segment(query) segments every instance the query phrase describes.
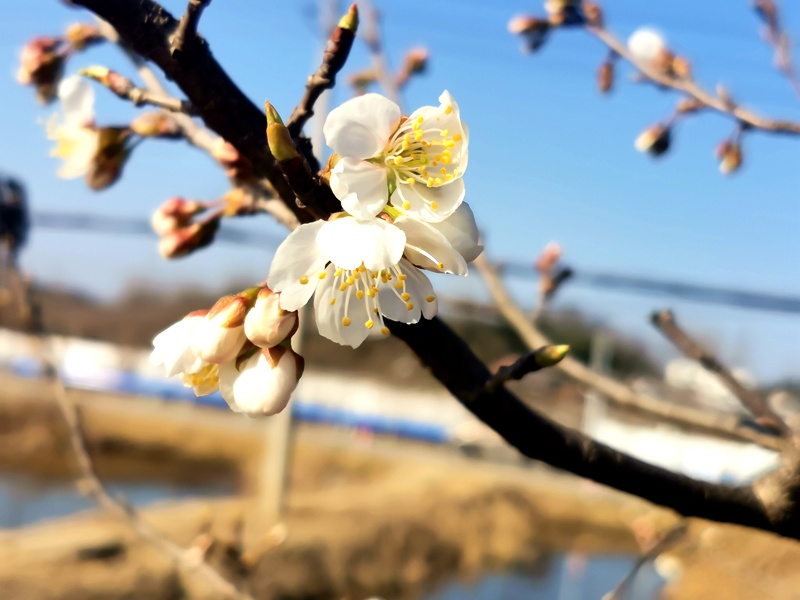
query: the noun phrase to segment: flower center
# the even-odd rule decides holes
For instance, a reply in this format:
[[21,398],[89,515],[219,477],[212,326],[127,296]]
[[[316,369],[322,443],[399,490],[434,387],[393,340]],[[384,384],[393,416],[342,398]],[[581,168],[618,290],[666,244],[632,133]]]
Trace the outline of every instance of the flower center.
[[214,387],[218,386],[219,380],[219,365],[213,363],[207,365],[195,373],[183,373],[182,378],[183,382],[187,387],[200,388]]
[[[415,118],[403,121],[390,139],[382,157],[384,164],[394,175],[398,184],[406,184],[410,185],[421,184],[431,188],[446,184],[461,175],[459,164],[463,139],[460,132],[452,133],[440,125],[440,117],[425,119],[422,115]],[[438,210],[437,202],[425,200],[432,210]],[[446,107],[445,114],[452,112],[452,107]],[[405,211],[411,207],[403,205]]]

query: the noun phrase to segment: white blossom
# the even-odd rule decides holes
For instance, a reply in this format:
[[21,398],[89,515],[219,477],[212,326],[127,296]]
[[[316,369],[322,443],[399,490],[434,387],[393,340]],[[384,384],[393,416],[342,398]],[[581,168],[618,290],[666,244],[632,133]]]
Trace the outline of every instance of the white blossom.
[[233,411],[253,415],[274,415],[286,407],[303,371],[303,359],[289,348],[276,347],[268,349],[259,349],[249,356],[245,355],[237,361],[232,361],[221,364],[219,370],[220,392]]
[[411,217],[432,222],[442,221],[456,210],[464,198],[463,174],[467,166],[468,129],[460,119],[458,106],[446,90],[440,97],[440,107],[424,106],[405,118],[396,103],[378,94],[364,94],[348,101],[330,112],[323,128],[327,143],[339,157],[330,177],[331,189],[349,214],[360,220],[373,219],[388,204],[395,206]]
[[667,49],[667,45],[663,36],[655,30],[647,28],[639,28],[630,36],[627,43],[629,51],[636,61],[645,64],[650,64],[657,60]]
[[75,178],[87,173],[98,150],[99,132],[94,125],[94,93],[90,85],[80,76],[72,76],[62,80],[58,87],[58,95],[64,116],[60,121],[57,115],[47,123],[47,137],[57,143],[51,154],[65,161],[56,174],[63,178]]

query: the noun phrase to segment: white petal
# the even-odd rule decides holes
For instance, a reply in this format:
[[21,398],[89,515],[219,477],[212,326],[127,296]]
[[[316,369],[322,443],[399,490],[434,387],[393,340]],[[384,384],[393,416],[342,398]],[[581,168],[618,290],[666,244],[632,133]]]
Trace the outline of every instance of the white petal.
[[361,220],[368,220],[374,218],[388,202],[388,182],[386,169],[362,160],[351,158],[342,158],[331,173],[330,181],[331,189],[336,197],[340,200],[345,211]]
[[483,246],[478,243],[480,235],[471,207],[464,201],[453,214],[445,220],[438,223],[433,223],[429,225],[444,235],[453,248],[461,254],[467,263],[472,262],[483,251]]
[[220,325],[220,319],[216,317],[206,318],[198,326],[192,337],[192,350],[205,361],[218,364],[235,359],[246,342],[243,324],[237,327],[224,327]]
[[420,306],[424,318],[429,319],[433,318],[438,313],[438,300],[434,293],[433,287],[426,275],[421,271],[409,264],[407,269],[403,264],[403,272],[407,275],[406,284],[407,290]]
[[379,291],[380,312],[388,319],[408,324],[419,322],[421,314],[421,304],[424,304],[424,297],[417,296],[413,293],[419,287],[409,274],[413,271],[420,272],[406,260],[402,260],[400,263],[401,271],[407,275],[406,284],[407,291],[411,296],[411,309],[407,308],[410,304],[398,297],[400,293],[392,281],[380,286]]
[[[274,292],[281,292],[280,303],[284,310],[294,311],[306,304],[314,292],[317,281],[317,274],[322,271],[327,260],[320,250],[316,240],[319,232],[325,224],[322,220],[311,223],[304,224],[293,231],[279,246],[272,261],[268,278],[268,285]],[[302,285],[301,280],[304,276],[308,278],[308,282]]]
[[65,78],[59,83],[58,94],[66,122],[78,125],[87,125],[93,122],[94,118],[94,94],[93,89],[89,83],[82,77],[76,75]]
[[202,366],[202,362],[191,348],[191,344],[195,330],[204,319],[203,317],[187,317],[175,323],[157,335],[153,341],[154,348],[150,357],[151,364],[158,365],[164,365],[167,377],[171,377],[184,372],[193,372]]
[[[418,219],[429,222],[439,222],[450,216],[464,200],[465,188],[462,178],[458,178],[441,186],[428,188],[423,184],[418,183],[411,185],[404,182],[399,182],[396,192],[391,196],[391,204],[401,209],[405,201],[411,206],[407,209],[402,209],[405,214]],[[430,204],[433,200],[438,203],[438,207],[435,211],[431,209]]]
[[434,271],[465,275],[468,271],[467,265],[461,254],[453,248],[447,238],[432,225],[406,216],[402,216],[395,220],[395,226],[403,231],[406,235],[405,258],[416,265]]
[[368,270],[376,271],[393,266],[400,260],[406,240],[405,234],[396,227],[379,218],[368,221],[359,221],[349,216],[324,223],[317,237],[317,242],[322,253],[337,266],[347,270],[357,269],[363,263]]
[[[327,270],[327,276],[321,281],[316,294],[314,303],[316,322],[320,335],[341,345],[346,345],[356,348],[361,345],[370,332],[365,325],[366,317],[362,319],[361,309],[363,301],[356,301],[355,296],[351,297],[351,302],[347,307],[341,294],[336,294],[338,290],[334,276],[335,268],[331,263]],[[343,326],[343,320],[346,308],[351,321],[348,326]],[[335,298],[335,303],[331,303]]]
[[633,33],[628,40],[627,44],[629,50],[636,60],[645,64],[650,63],[657,59],[666,49],[666,43],[662,35],[658,32],[652,29],[644,28],[640,28]]
[[295,359],[291,352],[286,352],[281,358],[275,368],[271,368],[265,356],[260,351],[244,362],[237,371],[234,363],[227,363],[220,366],[220,390],[224,398],[234,411],[252,415],[273,415],[285,408],[297,383]]
[[323,131],[327,144],[342,157],[350,157],[362,159],[374,157],[383,150],[401,116],[400,108],[394,102],[378,94],[370,93],[349,100],[330,112],[323,127]]

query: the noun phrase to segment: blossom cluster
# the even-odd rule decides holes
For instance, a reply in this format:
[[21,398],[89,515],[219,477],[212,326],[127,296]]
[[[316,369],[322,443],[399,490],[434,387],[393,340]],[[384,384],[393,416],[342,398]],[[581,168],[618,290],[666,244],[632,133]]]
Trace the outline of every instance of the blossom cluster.
[[165,366],[167,376],[177,376],[199,396],[219,391],[233,411],[253,415],[270,415],[279,412],[286,406],[303,370],[304,360],[290,348],[290,340],[298,328],[298,313],[282,310],[279,305],[278,296],[265,286],[259,286],[218,300],[212,308],[191,313],[159,334],[153,341],[152,364]]
[[281,294],[280,303],[285,310],[297,310],[313,297],[319,334],[342,345],[358,347],[372,331],[389,334],[385,319],[411,324],[435,315],[439,305],[430,281],[421,270],[466,275],[468,263],[482,251],[472,211],[464,201],[465,189],[462,177],[467,166],[468,129],[461,120],[457,104],[446,90],[439,98],[440,106],[426,106],[405,117],[395,103],[378,94],[366,94],[352,99],[330,112],[322,131],[334,154],[330,176],[331,189],[344,209],[327,220],[301,225],[288,236],[275,253],[268,280],[270,287]]

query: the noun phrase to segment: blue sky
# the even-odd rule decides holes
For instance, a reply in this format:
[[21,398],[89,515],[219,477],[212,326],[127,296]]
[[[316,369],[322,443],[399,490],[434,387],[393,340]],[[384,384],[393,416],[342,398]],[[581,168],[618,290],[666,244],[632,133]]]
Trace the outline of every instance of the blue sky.
[[[431,52],[430,73],[413,81],[403,95],[406,109],[433,103],[445,87],[456,97],[471,131],[467,192],[493,258],[530,260],[548,240],[560,241],[572,266],[800,296],[800,140],[755,133],[744,140],[745,167],[732,179],[720,176],[713,154],[714,146],[732,130],[730,121],[707,113],[679,124],[672,153],[658,162],[634,152],[633,140],[643,128],[669,114],[677,96],[627,81],[630,69],[620,68],[615,91],[607,98],[595,93],[594,72],[606,53],[596,41],[579,31],[558,31],[540,53],[528,57],[519,52],[519,40],[506,33],[506,22],[517,13],[542,12],[539,2],[438,0],[425,10],[410,11],[409,3],[380,2],[390,63],[397,65],[405,48],[424,44]],[[226,191],[227,180],[206,156],[179,143],[148,142],[137,148],[120,183],[97,195],[79,181],[58,180],[41,123],[53,110],[36,106],[32,91],[14,83],[17,54],[32,35],[57,33],[89,14],[52,0],[31,0],[8,7],[0,26],[0,56],[6,67],[0,86],[2,92],[0,170],[24,179],[36,209],[144,217],[170,195],[214,199]],[[800,120],[800,103],[784,79],[771,68],[771,50],[758,38],[759,23],[747,2],[699,3],[685,0],[657,3],[603,1],[610,28],[624,38],[640,25],[657,26],[675,50],[691,58],[696,78],[709,88],[723,82],[738,101],[768,115]],[[264,279],[274,247],[243,248],[219,245],[175,263],[160,261],[154,240],[44,230],[34,233],[23,265],[38,278],[110,297],[119,293],[131,279],[146,279],[168,286],[190,283],[214,285],[235,279]],[[286,115],[301,96],[306,76],[318,63],[320,48],[315,18],[316,2],[214,1],[200,23],[215,55],[250,98],[259,105],[267,98]],[[686,325],[715,344],[726,359],[749,366],[764,380],[800,374],[800,318],[571,287],[565,289],[555,306],[577,306],[607,325],[641,337],[656,356],[670,356],[670,349],[645,323],[651,309],[672,306]],[[137,110],[98,89],[98,122],[106,124],[128,121]],[[77,56],[69,69],[101,63],[134,75],[116,48],[99,48]],[[438,277],[434,283],[448,293],[484,297],[478,276],[459,281]],[[785,24],[793,37],[800,40],[800,5],[784,1]],[[270,235],[282,232],[265,217],[231,223]],[[365,47],[357,42],[344,75],[369,65]],[[531,283],[515,282],[512,288],[524,304],[532,296]],[[333,106],[349,98],[350,91],[342,85],[334,93]],[[183,0],[163,2],[175,14],[183,10]]]

